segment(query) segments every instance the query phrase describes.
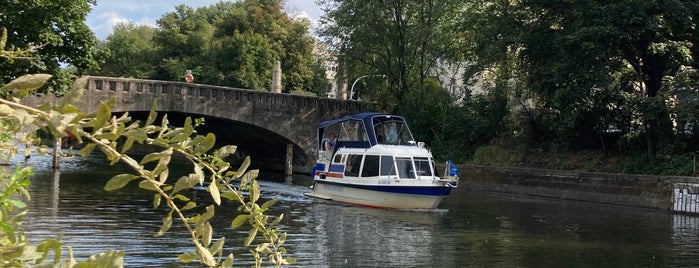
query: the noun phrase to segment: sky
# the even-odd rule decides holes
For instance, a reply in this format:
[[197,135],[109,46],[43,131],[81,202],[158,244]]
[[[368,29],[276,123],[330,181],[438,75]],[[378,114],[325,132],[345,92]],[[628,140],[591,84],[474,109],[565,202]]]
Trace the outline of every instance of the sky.
[[[97,3],[87,17],[87,26],[90,27],[98,39],[103,40],[112,32],[113,26],[118,23],[130,21],[135,23],[156,26],[156,20],[162,17],[162,15],[168,12],[175,12],[175,6],[183,4],[193,8],[214,5],[222,0],[97,0]],[[286,12],[294,16],[299,16],[309,18],[313,24],[316,22],[322,14],[320,7],[315,4],[315,0],[285,0],[285,6]]]

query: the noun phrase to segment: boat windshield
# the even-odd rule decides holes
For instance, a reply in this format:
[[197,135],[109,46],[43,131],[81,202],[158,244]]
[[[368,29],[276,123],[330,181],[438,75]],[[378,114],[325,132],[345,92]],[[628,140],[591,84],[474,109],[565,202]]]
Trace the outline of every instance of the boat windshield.
[[392,120],[384,121],[374,120],[374,128],[378,145],[379,144],[400,145],[410,145],[414,144],[414,140],[407,125],[404,121],[400,120]]
[[337,137],[337,141],[368,141],[365,129],[361,120],[351,120],[329,126],[325,128],[326,135],[335,134]]

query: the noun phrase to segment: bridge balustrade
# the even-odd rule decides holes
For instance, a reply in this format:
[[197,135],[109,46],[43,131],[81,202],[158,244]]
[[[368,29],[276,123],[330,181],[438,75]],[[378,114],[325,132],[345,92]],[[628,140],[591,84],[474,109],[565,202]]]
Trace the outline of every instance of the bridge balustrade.
[[164,97],[169,99],[185,97],[198,98],[202,101],[210,101],[230,103],[231,101],[238,102],[253,102],[257,105],[269,109],[289,110],[300,109],[319,109],[323,111],[340,111],[344,114],[362,111],[362,103],[317,97],[293,95],[281,93],[276,93],[237,88],[217,86],[153,80],[106,77],[94,76],[89,78],[88,91],[105,91],[115,95],[130,95],[134,96],[145,93],[158,97]]

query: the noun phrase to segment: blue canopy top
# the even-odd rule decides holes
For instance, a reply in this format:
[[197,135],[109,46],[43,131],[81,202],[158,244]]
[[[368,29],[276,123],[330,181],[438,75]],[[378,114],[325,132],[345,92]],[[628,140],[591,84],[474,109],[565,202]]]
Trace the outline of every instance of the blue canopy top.
[[400,116],[374,112],[365,112],[352,115],[348,115],[337,119],[321,122],[318,128],[318,148],[322,150],[323,142],[330,134],[335,134],[337,138],[335,149],[343,147],[360,148],[367,148],[379,144],[404,145],[413,145],[415,144],[411,133],[404,118]]

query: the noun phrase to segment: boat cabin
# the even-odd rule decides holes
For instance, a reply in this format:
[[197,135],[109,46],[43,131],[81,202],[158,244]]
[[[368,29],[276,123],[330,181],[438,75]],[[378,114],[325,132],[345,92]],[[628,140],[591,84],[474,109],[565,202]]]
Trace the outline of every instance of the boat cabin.
[[[415,146],[416,144],[404,118],[399,116],[379,113],[358,113],[360,114],[350,115],[337,119],[323,122],[319,125],[318,132],[318,142],[317,146],[319,153],[319,159],[328,160],[336,152],[338,148],[369,148],[380,144],[391,145],[400,145]],[[326,151],[325,143],[329,140],[332,134],[335,138],[334,145],[331,152]]]

